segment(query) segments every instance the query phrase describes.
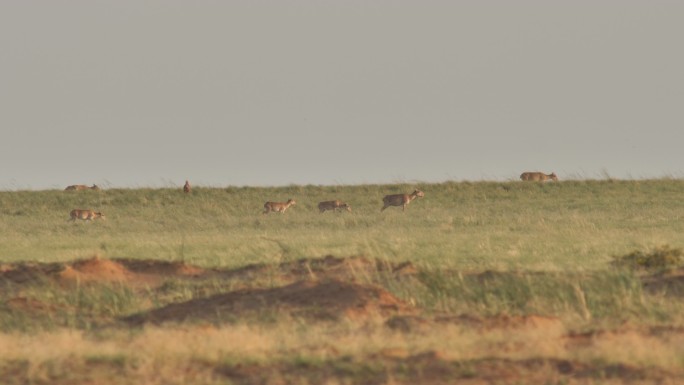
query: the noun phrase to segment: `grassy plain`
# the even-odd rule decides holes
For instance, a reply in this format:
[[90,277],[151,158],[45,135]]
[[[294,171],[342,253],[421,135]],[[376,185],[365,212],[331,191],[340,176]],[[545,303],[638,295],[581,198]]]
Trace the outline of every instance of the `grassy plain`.
[[[613,257],[666,245],[684,247],[684,181],[665,179],[639,181],[597,180],[550,183],[492,182],[395,185],[195,188],[188,196],[177,189],[114,189],[99,191],[0,191],[0,383],[14,384],[147,383],[326,384],[465,383],[621,383],[635,378],[646,384],[684,381],[684,274],[677,265],[665,270],[637,271],[612,265]],[[243,311],[237,293],[263,301],[271,300],[261,290],[277,289],[304,280],[341,280],[383,289],[407,305],[394,316],[335,317],[334,323],[310,318],[308,307],[285,310],[269,306]],[[149,275],[121,275],[122,280],[80,282],[72,285],[25,273],[39,265],[42,272],[65,271],[64,265],[95,256],[103,260],[149,261],[174,262],[200,267],[208,273],[202,279],[170,274],[152,279]],[[128,317],[186,303],[208,307],[201,319],[130,326]],[[381,212],[383,195],[411,191],[418,187],[426,196],[411,203],[405,212],[393,207]],[[67,223],[72,208],[89,208],[106,213],[107,221]],[[261,215],[265,200],[282,201],[294,198],[299,203],[283,214]],[[352,205],[353,213],[317,212],[318,201],[340,199]],[[319,258],[328,255],[352,258],[331,266]],[[402,262],[411,262],[411,270],[395,270]],[[234,314],[222,314],[228,301]],[[251,264],[260,264],[257,270],[243,270]]]
[[[612,256],[663,244],[684,245],[684,180],[650,180],[646,181],[569,181],[558,183],[485,182],[408,185],[316,186],[294,186],[278,188],[231,187],[227,188],[196,188],[187,197],[177,189],[115,189],[98,192],[30,191],[0,192],[0,259],[6,262],[30,260],[48,262],[87,257],[97,253],[109,257],[148,258],[185,261],[202,266],[235,267],[249,263],[274,262],[303,257],[364,255],[368,257],[461,269],[589,270],[604,269]],[[411,191],[415,187],[421,188],[427,196],[411,203],[405,212],[393,207],[380,214],[383,194]],[[105,213],[108,221],[100,223],[68,223],[69,211],[74,208],[91,208]],[[353,213],[319,213],[315,206],[320,200],[340,199],[352,204]],[[284,214],[260,215],[266,200],[284,201],[294,197],[298,203]]]

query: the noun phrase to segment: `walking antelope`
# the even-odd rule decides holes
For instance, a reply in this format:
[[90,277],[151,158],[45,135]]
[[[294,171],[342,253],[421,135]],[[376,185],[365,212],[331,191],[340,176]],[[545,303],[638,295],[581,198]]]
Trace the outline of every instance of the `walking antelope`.
[[264,210],[263,214],[267,214],[270,212],[277,212],[284,213],[287,208],[296,204],[296,200],[290,199],[286,202],[266,202],[264,205]]
[[89,187],[85,185],[71,185],[66,187],[64,191],[72,191],[91,190],[100,190],[100,189],[97,185],[93,184],[93,186]]
[[525,172],[520,175],[520,179],[524,181],[546,181],[550,179],[554,181],[558,181],[558,179],[555,173],[550,173],[552,174],[547,175],[541,172]]
[[350,207],[347,203],[337,200],[333,200],[335,201],[328,201],[320,202],[318,205],[319,212],[322,213],[328,210],[338,211],[339,210],[345,210],[345,209],[350,212],[352,211],[351,206]]
[[183,190],[186,194],[191,192],[191,187],[188,181],[186,179],[185,184],[183,187]]
[[420,190],[416,190],[410,194],[398,194],[388,195],[383,198],[384,207],[380,210],[382,211],[388,207],[393,206],[402,206],[404,212],[407,205],[412,201],[418,197],[424,197],[424,193]]
[[75,209],[70,212],[70,221],[74,221],[78,219],[90,221],[94,219],[100,218],[106,221],[105,215],[100,212],[96,212],[93,210]]

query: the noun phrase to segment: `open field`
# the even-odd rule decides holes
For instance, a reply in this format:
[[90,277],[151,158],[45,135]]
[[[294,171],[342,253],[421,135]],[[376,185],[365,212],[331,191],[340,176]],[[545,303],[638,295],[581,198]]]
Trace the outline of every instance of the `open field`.
[[[507,384],[530,383],[568,384],[615,383],[663,384],[684,382],[684,273],[676,253],[684,244],[684,180],[621,181],[605,180],[550,183],[494,182],[377,186],[292,186],[281,188],[195,188],[187,196],[180,189],[77,191],[0,192],[0,383],[15,384],[403,384],[426,383]],[[674,254],[668,265],[640,269],[613,265],[614,257],[659,247]],[[418,187],[426,193],[402,211],[394,206],[380,213],[384,194],[409,193]],[[105,212],[107,221],[66,222],[74,207]],[[353,212],[319,214],[317,202],[336,198],[351,204]],[[290,197],[298,202],[283,214],[261,215],[264,201],[286,201]]]
[[[572,181],[557,183],[455,183],[387,186],[375,185],[330,187],[296,186],[281,188],[250,188],[194,189],[191,195],[181,194],[180,189],[79,191],[0,192],[0,257],[4,261],[65,261],[95,255],[184,261],[206,267],[237,267],[248,263],[275,262],[303,257],[364,255],[368,257],[462,269],[513,268],[552,270],[603,269],[613,255],[664,244],[684,245],[684,180],[654,180],[650,181]],[[427,194],[409,205],[405,213],[395,206],[380,213],[384,194],[413,191],[416,186]],[[69,211],[75,208],[92,209],[106,214],[108,221],[101,223],[68,223]],[[317,202],[336,198],[349,203],[354,212],[318,214]],[[299,202],[284,214],[261,215],[265,201],[284,201],[292,197]]]

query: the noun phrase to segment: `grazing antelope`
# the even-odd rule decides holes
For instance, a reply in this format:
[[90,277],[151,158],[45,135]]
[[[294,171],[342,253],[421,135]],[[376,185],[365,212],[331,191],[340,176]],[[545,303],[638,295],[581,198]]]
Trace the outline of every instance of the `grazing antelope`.
[[70,221],[74,221],[78,219],[90,221],[94,219],[100,218],[106,221],[105,215],[100,212],[96,212],[93,210],[75,209],[70,212]]
[[263,214],[267,214],[272,211],[277,212],[284,213],[287,208],[296,204],[296,200],[290,199],[286,202],[266,202],[264,205],[264,210]]
[[345,210],[345,209],[350,212],[352,211],[351,207],[346,203],[338,200],[333,200],[335,201],[329,201],[319,202],[318,206],[320,213],[322,213],[328,210],[338,211],[339,210]]
[[100,189],[97,185],[93,184],[93,186],[89,187],[85,185],[71,185],[66,187],[64,191],[72,191],[91,190],[100,190]]
[[186,179],[183,189],[184,193],[186,193],[186,194],[191,192],[191,187],[188,181]]
[[554,181],[558,181],[558,179],[555,173],[550,173],[552,174],[547,175],[541,172],[525,172],[520,175],[520,179],[524,181],[545,181],[550,179]]
[[424,197],[424,193],[420,190],[416,190],[410,194],[398,194],[388,195],[383,198],[384,207],[380,210],[382,211],[388,207],[393,206],[402,206],[404,212],[407,205],[417,197]]

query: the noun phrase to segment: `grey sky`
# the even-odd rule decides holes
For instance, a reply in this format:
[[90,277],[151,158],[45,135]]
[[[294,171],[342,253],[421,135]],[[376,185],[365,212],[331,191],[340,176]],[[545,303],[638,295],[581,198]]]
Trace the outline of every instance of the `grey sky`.
[[605,171],[616,177],[681,177],[684,169],[684,1],[482,1],[275,1],[172,1],[168,0],[64,1],[7,0],[0,3],[0,188],[60,188],[73,183],[101,183],[114,187],[155,186],[191,182],[208,185],[356,184],[402,181],[507,180],[526,170],[555,171],[561,179],[568,176],[599,177]]

